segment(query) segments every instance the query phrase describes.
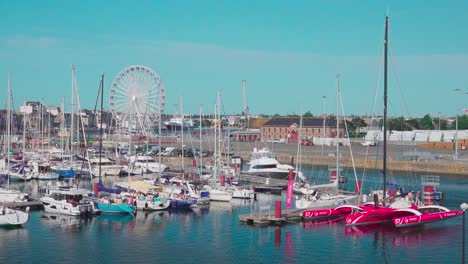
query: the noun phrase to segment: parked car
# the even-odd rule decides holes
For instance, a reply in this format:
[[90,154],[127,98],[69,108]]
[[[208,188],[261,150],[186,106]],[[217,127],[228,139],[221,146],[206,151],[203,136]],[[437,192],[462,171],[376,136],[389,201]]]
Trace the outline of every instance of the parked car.
[[184,149],[184,154],[183,152],[184,157],[194,157],[194,153],[192,149]]
[[373,141],[367,141],[360,143],[364,146],[374,146],[377,144]]
[[196,156],[207,157],[211,155],[211,152],[206,150],[202,150],[202,151],[199,150],[195,150],[194,153]]

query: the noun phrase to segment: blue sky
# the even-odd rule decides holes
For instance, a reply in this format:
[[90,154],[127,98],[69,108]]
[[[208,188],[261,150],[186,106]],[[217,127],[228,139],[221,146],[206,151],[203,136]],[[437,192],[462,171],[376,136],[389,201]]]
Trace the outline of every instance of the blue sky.
[[[62,97],[69,103],[71,76],[70,64],[76,64],[77,81],[81,95],[81,105],[85,108],[94,108],[101,72],[106,75],[105,98],[108,102],[110,84],[117,73],[128,65],[145,65],[156,71],[164,82],[167,94],[165,111],[171,113],[178,111],[179,98],[183,97],[185,113],[197,113],[201,104],[205,113],[213,112],[218,89],[222,90],[223,104],[226,113],[240,113],[242,109],[242,79],[247,80],[247,100],[252,113],[278,114],[299,113],[302,105],[303,110],[318,114],[323,111],[322,96],[327,96],[326,112],[335,112],[335,75],[341,73],[342,98],[346,115],[381,112],[382,92],[378,93],[376,110],[373,105],[379,73],[384,31],[384,20],[388,10],[390,17],[390,48],[391,60],[389,78],[389,114],[419,116],[428,113],[455,114],[457,108],[465,108],[468,94],[468,29],[465,17],[468,12],[468,1],[438,1],[422,0],[380,1],[376,0],[362,1],[331,0],[323,1],[144,1],[2,1],[0,6],[0,98],[5,103],[8,72],[11,72],[13,93],[16,107],[25,99],[32,100],[44,99],[48,105],[59,105]],[[462,92],[452,92],[456,88],[463,88]]]

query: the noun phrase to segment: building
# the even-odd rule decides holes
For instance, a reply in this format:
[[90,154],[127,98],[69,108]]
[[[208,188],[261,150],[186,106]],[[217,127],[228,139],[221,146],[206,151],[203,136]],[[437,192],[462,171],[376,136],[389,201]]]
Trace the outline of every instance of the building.
[[233,142],[234,141],[247,142],[251,142],[258,141],[260,138],[260,130],[258,129],[250,129],[248,130],[243,130],[235,131],[231,133]]
[[[297,142],[300,123],[300,117],[279,117],[271,119],[261,126],[260,133],[261,141],[266,142],[267,140],[282,139],[289,143]],[[303,118],[302,123],[301,138],[308,138],[310,139],[316,137],[333,138],[336,134],[336,119],[325,119],[325,123],[323,118]],[[338,137],[342,138],[344,134],[344,127],[340,124]]]

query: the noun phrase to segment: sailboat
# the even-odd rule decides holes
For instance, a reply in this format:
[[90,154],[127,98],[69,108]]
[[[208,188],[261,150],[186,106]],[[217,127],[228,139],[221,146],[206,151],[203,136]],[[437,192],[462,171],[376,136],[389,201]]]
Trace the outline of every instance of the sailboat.
[[378,200],[375,196],[375,207],[368,210],[364,210],[350,214],[345,217],[345,223],[347,226],[366,225],[378,223],[391,222],[397,227],[414,226],[432,222],[439,221],[458,216],[463,214],[463,211],[455,210],[451,210],[445,207],[436,205],[421,206],[415,205],[411,201],[405,206],[401,205],[401,200],[393,203],[398,204],[398,207],[390,205],[386,208],[386,195],[387,149],[387,88],[388,40],[388,27],[389,19],[387,15],[385,22],[384,60],[384,102],[383,125],[383,171],[383,202],[382,206],[378,206]]
[[386,204],[386,200],[387,144],[387,78],[388,22],[389,18],[386,16],[385,27],[384,56],[384,102],[383,125],[383,167],[382,171],[383,177],[383,198],[381,204],[379,200],[378,194],[374,194],[374,205],[368,204],[357,206],[345,205],[334,208],[304,211],[302,214],[303,217],[311,220],[335,218],[344,216],[346,226],[358,226],[388,223],[392,223],[396,227],[402,227],[419,225],[444,220],[464,214],[464,211],[454,210],[450,210],[442,206],[435,205],[421,206],[415,205],[409,198],[406,205],[402,199],[389,205]]
[[[6,167],[8,175],[8,190],[0,189],[0,201],[4,203],[9,200],[18,201],[17,199],[25,198],[20,192],[11,190],[9,189],[10,181],[10,172],[9,163],[10,159],[11,121],[11,82],[10,75],[8,79],[7,116],[7,149],[6,147],[7,155],[7,160],[8,166]],[[26,211],[22,211],[17,209],[8,208],[3,204],[0,214],[0,226],[14,226],[21,225],[25,223],[29,220],[29,207],[26,208]]]
[[10,74],[8,80],[8,85],[7,108],[7,122],[6,120],[7,128],[7,144],[5,149],[6,153],[5,159],[0,160],[2,166],[4,170],[3,174],[7,175],[7,188],[0,188],[0,203],[17,202],[23,202],[28,201],[28,193],[23,193],[19,191],[10,189],[10,177],[11,173],[10,162],[11,130],[11,85]]
[[[127,198],[116,197],[112,196],[100,198],[94,198],[93,201],[96,207],[102,211],[102,213],[125,214],[132,214],[136,212],[136,208],[133,204],[133,197],[129,202]],[[103,129],[102,118],[101,119],[100,129],[99,162],[99,170],[98,174],[99,178],[97,185],[97,192],[100,189],[108,192],[116,194],[121,192],[118,190],[114,190],[109,188],[105,188],[102,182],[101,177],[102,172],[101,169],[102,143]],[[103,99],[104,79],[104,75],[102,75],[99,89],[101,100],[101,105],[100,112],[102,117],[103,109]]]
[[[331,183],[319,185],[311,186],[302,186],[302,188],[297,188],[296,192],[299,191],[306,194],[301,197],[296,199],[296,208],[300,209],[332,206],[336,206],[346,204],[353,204],[357,202],[358,195],[346,194],[338,193],[339,173],[340,172],[339,165],[339,118],[339,76],[337,76],[337,84],[336,91],[337,95],[336,134],[335,138],[336,144],[336,167],[331,171],[336,173],[336,177],[334,179]],[[320,191],[322,190],[329,190],[327,191]],[[302,126],[302,120],[301,122],[301,128]]]

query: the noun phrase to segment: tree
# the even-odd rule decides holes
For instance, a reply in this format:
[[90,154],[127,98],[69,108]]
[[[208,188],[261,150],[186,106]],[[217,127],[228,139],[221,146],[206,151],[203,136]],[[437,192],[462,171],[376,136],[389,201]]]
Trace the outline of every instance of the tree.
[[359,117],[356,117],[352,119],[351,122],[352,123],[354,127],[353,131],[357,134],[358,133],[360,128],[365,127],[367,127],[367,124],[364,119],[363,119]]
[[346,124],[348,131],[349,132],[355,133],[354,132],[356,131],[356,127],[354,123],[351,121],[346,120]]
[[309,111],[308,111],[302,115],[304,116],[302,117],[313,117],[314,115]]
[[443,119],[441,119],[440,122],[440,129],[443,130],[447,130],[448,128],[448,124],[447,120]]
[[[466,115],[462,115],[464,116],[458,116],[458,130],[463,130],[468,129],[468,116]],[[453,122],[451,128],[451,129],[455,130],[456,128],[456,122]]]
[[434,129],[434,125],[432,119],[429,114],[426,114],[420,121],[421,129],[431,130]]
[[413,129],[411,130],[418,129],[416,130],[421,129],[421,127],[419,119],[415,118],[411,119],[406,120],[407,125],[408,125]]

